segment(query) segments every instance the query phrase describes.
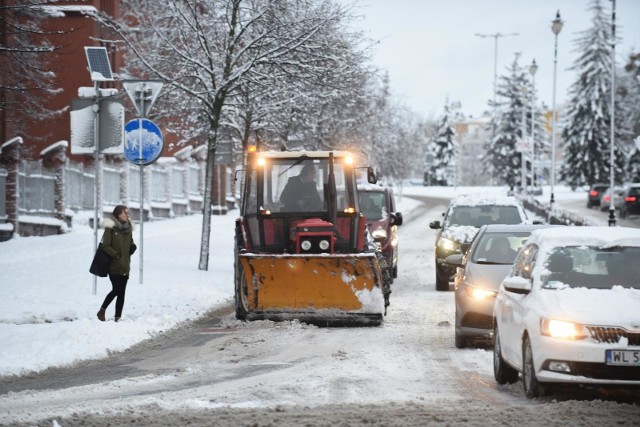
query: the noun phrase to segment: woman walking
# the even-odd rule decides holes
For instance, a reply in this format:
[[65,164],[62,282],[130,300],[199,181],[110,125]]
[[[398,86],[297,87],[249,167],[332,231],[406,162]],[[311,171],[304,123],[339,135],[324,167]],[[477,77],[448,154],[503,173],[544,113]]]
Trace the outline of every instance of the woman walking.
[[105,321],[105,312],[111,302],[116,298],[115,316],[114,321],[119,321],[121,317],[125,298],[125,292],[130,270],[130,257],[136,251],[136,246],[133,241],[133,234],[132,225],[129,219],[129,211],[127,207],[123,205],[118,205],[114,209],[111,217],[105,220],[105,230],[101,241],[103,249],[111,258],[109,272],[109,276],[112,286],[112,290],[107,295],[97,315],[99,320]]

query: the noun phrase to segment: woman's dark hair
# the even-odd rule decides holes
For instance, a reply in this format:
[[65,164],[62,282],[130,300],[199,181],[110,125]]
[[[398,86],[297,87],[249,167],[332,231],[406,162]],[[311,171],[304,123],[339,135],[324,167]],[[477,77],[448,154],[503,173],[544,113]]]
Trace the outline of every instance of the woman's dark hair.
[[114,209],[112,215],[117,218],[123,211],[127,209],[127,207],[123,205],[117,205]]

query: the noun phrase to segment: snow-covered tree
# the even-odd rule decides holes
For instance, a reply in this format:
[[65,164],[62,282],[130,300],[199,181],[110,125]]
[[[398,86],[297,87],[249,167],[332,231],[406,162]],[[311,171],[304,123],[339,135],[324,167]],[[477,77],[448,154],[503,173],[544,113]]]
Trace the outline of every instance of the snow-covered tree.
[[[529,134],[531,115],[531,97],[529,93],[531,85],[527,72],[519,64],[519,54],[516,54],[514,60],[507,69],[508,74],[499,78],[497,94],[500,98],[496,102],[497,111],[489,126],[495,128],[495,133],[492,140],[487,143],[485,159],[490,166],[493,175],[500,183],[504,183],[511,187],[515,187],[521,184],[521,153],[516,150],[516,142]],[[536,141],[540,139],[541,131],[537,131]],[[540,120],[536,120],[537,126]]]
[[[53,87],[54,70],[47,59],[59,49],[50,39],[63,32],[57,31],[48,31],[43,29],[42,22],[49,17],[50,9],[45,6],[46,2],[39,0],[23,0],[14,4],[3,2],[0,6],[0,67],[1,71],[0,86],[0,115],[5,124],[11,123],[14,133],[25,134],[29,124],[50,118],[58,112],[45,108],[49,98],[60,91]],[[0,135],[0,143],[5,141],[14,135]],[[4,125],[0,129],[5,130]]]
[[620,118],[622,122],[622,127],[626,130],[629,137],[628,154],[627,163],[625,172],[627,181],[640,182],[640,73],[640,53],[630,53],[624,71],[619,73],[620,77],[617,87],[617,93],[620,99],[622,113]]
[[[298,124],[308,115],[307,101],[297,90],[305,85],[305,80],[317,83],[325,79],[324,96],[332,90],[339,91],[339,84],[330,76],[350,65],[344,61],[351,47],[337,38],[346,15],[345,9],[331,1],[319,0],[283,0],[268,2],[257,0],[172,0],[165,2],[146,0],[129,0],[121,22],[105,21],[124,39],[128,51],[135,54],[129,57],[129,68],[168,82],[167,94],[177,94],[166,104],[181,122],[180,130],[187,140],[194,138],[205,141],[208,149],[204,197],[203,228],[199,269],[208,270],[212,181],[216,148],[224,130],[225,110],[231,108],[244,108],[245,115],[255,111],[241,106],[242,101],[250,102],[253,108],[263,101],[279,106],[278,114],[288,114],[288,121],[279,120],[278,124],[286,123],[284,144],[297,137]],[[274,96],[272,91],[289,87],[283,96]]]
[[[561,179],[573,188],[583,185],[610,181],[610,165],[609,156],[611,145],[610,133],[611,125],[611,86],[612,54],[611,46],[612,38],[610,21],[599,0],[594,0],[589,7],[593,14],[590,28],[580,33],[575,42],[576,50],[581,53],[572,67],[577,73],[577,79],[569,88],[570,99],[567,105],[566,118],[563,122],[562,136],[565,142],[564,153],[564,161],[560,173]],[[614,173],[616,182],[621,182],[624,176],[625,157],[622,149],[624,134],[621,128],[616,127],[614,154],[615,158]],[[616,124],[621,123],[620,114],[616,114]],[[615,110],[620,111],[617,104]]]
[[444,107],[444,112],[439,121],[436,131],[430,144],[430,151],[433,161],[431,168],[432,185],[451,186],[455,184],[455,171],[458,154],[458,148],[456,140],[456,133],[454,127],[454,112],[451,104],[447,101]]

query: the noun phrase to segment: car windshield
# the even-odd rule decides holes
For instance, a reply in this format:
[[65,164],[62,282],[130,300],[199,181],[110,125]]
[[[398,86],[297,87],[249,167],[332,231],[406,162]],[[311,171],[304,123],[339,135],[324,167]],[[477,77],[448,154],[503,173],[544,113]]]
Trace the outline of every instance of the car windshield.
[[522,219],[516,206],[479,205],[477,206],[453,206],[447,219],[447,224],[451,226],[471,226],[478,227],[489,224],[518,224],[522,223]]
[[479,239],[471,256],[471,261],[480,264],[513,264],[519,250],[526,242],[530,234],[529,232],[506,233],[484,233]]
[[387,212],[385,200],[385,193],[377,191],[361,191],[358,195],[360,208],[368,221],[377,221],[385,219],[387,216]]
[[589,246],[569,246],[567,247],[558,247],[549,252],[543,263],[543,270],[541,275],[543,288],[554,289],[569,287],[576,288],[609,289],[615,286],[640,289],[640,247],[619,247],[605,248]]

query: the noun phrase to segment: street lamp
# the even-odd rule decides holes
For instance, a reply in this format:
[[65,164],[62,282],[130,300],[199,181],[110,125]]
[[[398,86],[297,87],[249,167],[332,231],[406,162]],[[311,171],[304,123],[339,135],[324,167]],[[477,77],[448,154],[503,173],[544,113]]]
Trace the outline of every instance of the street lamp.
[[535,184],[535,168],[534,164],[535,160],[535,144],[534,133],[535,125],[534,127],[535,95],[535,75],[537,71],[538,67],[534,58],[529,68],[529,72],[532,78],[531,101],[531,130],[530,134],[531,140],[531,182],[532,188]]
[[552,22],[551,28],[555,36],[554,55],[553,82],[552,111],[552,127],[551,168],[550,191],[550,203],[548,217],[548,221],[550,224],[555,200],[554,199],[555,169],[556,124],[557,120],[556,107],[556,86],[557,64],[557,45],[558,35],[562,29],[563,25],[558,9],[555,19]]
[[614,203],[615,192],[614,189],[614,176],[615,168],[614,161],[615,157],[614,153],[615,135],[614,129],[615,107],[615,66],[616,62],[615,57],[615,0],[612,0],[612,37],[611,41],[612,51],[611,87],[611,104],[610,143],[610,201],[608,226],[616,226],[616,219]]
[[526,195],[526,164],[525,155],[526,147],[525,149],[526,139],[526,121],[525,100],[527,97],[527,87],[523,86],[521,90],[522,94],[522,109],[521,132],[521,143],[522,145],[520,155],[521,153],[521,194]]
[[501,37],[513,36],[517,36],[519,33],[512,33],[504,34],[497,32],[499,33],[487,34],[482,34],[476,33],[475,35],[482,38],[494,37],[494,68],[493,91],[493,100],[492,123],[492,128],[491,141],[492,145],[495,135],[495,122],[497,83],[497,68],[498,46],[498,39]]

